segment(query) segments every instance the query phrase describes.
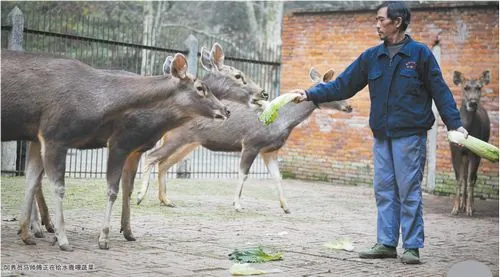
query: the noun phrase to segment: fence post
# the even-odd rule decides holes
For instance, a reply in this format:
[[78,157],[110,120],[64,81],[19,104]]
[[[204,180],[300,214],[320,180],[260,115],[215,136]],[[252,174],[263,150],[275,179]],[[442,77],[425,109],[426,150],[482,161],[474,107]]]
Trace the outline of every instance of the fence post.
[[21,10],[16,6],[8,15],[9,24],[13,27],[12,28],[9,38],[8,45],[8,49],[12,50],[21,51],[23,50],[23,40],[24,20],[24,16]]
[[[8,40],[8,49],[12,50],[21,51],[23,50],[23,40],[24,20],[24,16],[21,10],[16,6],[8,15],[8,22],[12,28]],[[17,141],[10,141],[8,142],[2,142],[1,147],[1,171],[16,172],[17,147]]]
[[[186,40],[185,39],[184,44],[188,51],[187,59],[188,65],[188,72],[195,76],[197,75],[198,65],[198,46],[199,44],[197,38],[191,34],[190,34]],[[177,178],[190,178],[191,176],[190,160],[191,159],[187,158],[177,163],[177,170],[176,174]]]
[[199,44],[197,38],[191,34],[190,34],[186,40],[184,41],[184,45],[185,45],[188,51],[187,59],[188,63],[188,72],[196,76],[198,67],[198,46]]
[[[432,111],[436,119],[432,127],[428,132],[427,159],[427,173],[426,188],[428,193],[433,193],[435,189],[436,183],[436,156],[438,127],[439,114],[436,106],[434,100],[432,102]],[[439,34],[436,39],[435,44],[432,48],[433,55],[434,55],[439,65],[440,64],[441,50],[439,43]]]

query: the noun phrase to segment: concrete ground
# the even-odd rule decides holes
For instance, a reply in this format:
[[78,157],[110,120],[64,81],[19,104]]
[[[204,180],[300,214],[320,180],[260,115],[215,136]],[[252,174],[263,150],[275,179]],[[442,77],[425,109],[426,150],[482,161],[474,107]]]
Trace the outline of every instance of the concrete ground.
[[[448,198],[424,194],[425,248],[421,250],[422,265],[402,265],[398,259],[370,260],[359,259],[357,252],[373,246],[376,238],[376,209],[372,188],[339,186],[332,184],[286,180],[282,182],[292,214],[284,214],[280,207],[272,181],[250,179],[244,187],[242,199],[243,212],[237,213],[231,207],[234,180],[172,180],[168,188],[169,196],[177,205],[176,209],[158,205],[156,185],[151,187],[147,197],[140,206],[132,205],[132,228],[137,241],[128,243],[119,232],[120,228],[121,200],[115,203],[110,235],[111,243],[109,250],[98,250],[97,241],[104,212],[106,187],[104,180],[68,179],[65,210],[66,227],[74,252],[65,252],[50,244],[53,233],[37,240],[37,245],[25,245],[17,235],[19,215],[24,189],[23,178],[2,178],[1,266],[3,276],[65,276],[69,275],[116,276],[230,276],[229,268],[234,264],[227,257],[234,249],[260,245],[282,252],[284,260],[252,265],[260,269],[273,271],[267,276],[444,276],[453,264],[468,260],[478,261],[489,267],[494,276],[499,276],[499,226],[498,201],[476,200],[476,214],[472,217],[450,215],[452,200]],[[323,244],[340,239],[347,239],[353,242],[354,252],[328,249]],[[43,189],[49,194],[51,188],[47,185]],[[52,201],[47,200],[53,216]],[[400,246],[397,253],[402,254]]]

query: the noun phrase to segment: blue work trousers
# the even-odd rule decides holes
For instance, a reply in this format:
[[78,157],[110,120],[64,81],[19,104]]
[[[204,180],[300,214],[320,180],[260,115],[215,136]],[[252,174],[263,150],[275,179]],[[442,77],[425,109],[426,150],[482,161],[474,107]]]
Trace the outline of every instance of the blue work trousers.
[[374,189],[378,213],[377,224],[377,242],[389,246],[398,246],[400,229],[401,229],[403,248],[424,248],[424,231],[421,184],[423,177],[426,155],[426,146],[427,134],[396,138],[374,139],[373,151],[374,167]]

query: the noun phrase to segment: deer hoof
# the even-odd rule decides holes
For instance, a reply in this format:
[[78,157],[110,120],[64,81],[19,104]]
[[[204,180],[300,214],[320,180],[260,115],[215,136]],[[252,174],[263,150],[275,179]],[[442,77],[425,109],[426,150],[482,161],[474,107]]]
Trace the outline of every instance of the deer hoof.
[[163,206],[175,208],[176,207],[175,203],[171,202],[173,201],[167,200],[169,201],[161,201],[160,205]]
[[133,235],[132,233],[128,234],[124,233],[124,237],[125,237],[127,241],[136,241],[136,239]]
[[35,237],[38,238],[44,238],[44,235],[41,229],[41,226],[37,223],[32,223],[31,230]]
[[62,251],[72,252],[73,250],[72,246],[68,244],[63,244],[65,245],[61,245],[59,246]]
[[101,239],[99,235],[98,239],[98,243],[99,249],[105,250],[109,250],[109,239]]
[[458,208],[454,207],[451,212],[452,215],[458,215]]
[[136,204],[139,205],[140,205],[141,201],[142,203],[143,198],[138,198],[140,197],[136,198]]
[[99,241],[98,244],[100,249],[105,250],[109,250],[109,243],[106,241]]
[[32,236],[29,236],[25,238],[22,238],[23,242],[27,245],[36,245],[36,241],[35,240]]
[[120,230],[120,234],[123,230],[123,234],[126,240],[129,241],[136,241],[136,239],[133,235],[131,230],[129,229],[124,229],[123,226]]
[[34,232],[34,236],[37,238],[44,238],[44,235],[42,231],[40,230]]
[[288,209],[284,209],[285,214],[289,214],[292,212]]
[[471,207],[467,207],[466,211],[466,215],[468,216],[472,216],[473,214],[473,209]]
[[46,223],[45,227],[47,231],[47,232],[51,233],[55,233],[55,229],[53,224],[51,223],[47,224]]

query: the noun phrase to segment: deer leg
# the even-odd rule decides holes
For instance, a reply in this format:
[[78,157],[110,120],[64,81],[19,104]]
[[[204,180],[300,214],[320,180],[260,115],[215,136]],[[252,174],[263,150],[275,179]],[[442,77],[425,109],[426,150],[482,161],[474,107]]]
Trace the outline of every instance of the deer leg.
[[145,155],[145,162],[142,171],[143,174],[142,185],[140,189],[137,193],[136,200],[136,205],[140,205],[146,194],[149,187],[149,184],[151,179],[152,171],[156,162],[157,161],[150,161],[150,159],[149,155]]
[[242,208],[240,201],[241,196],[244,182],[247,180],[249,171],[259,151],[253,151],[247,150],[243,148],[240,160],[239,178],[235,189],[233,205],[236,211],[239,212],[243,209]]
[[119,232],[123,232],[124,237],[129,241],[134,241],[136,240],[132,233],[130,223],[130,205],[131,195],[133,191],[134,185],[134,181],[137,171],[139,161],[141,157],[142,152],[135,152],[130,154],[126,160],[122,172],[122,202],[121,228]]
[[[51,221],[46,202],[44,197],[42,188],[40,184],[35,194],[36,199],[33,205],[32,209],[31,228],[35,236],[39,238],[43,238],[44,236],[41,225],[44,225],[46,230],[50,233],[54,233],[54,226]],[[40,180],[41,183],[41,177]]]
[[468,170],[467,191],[467,192],[466,215],[471,216],[473,215],[474,210],[473,206],[474,202],[474,190],[475,184],[477,180],[477,172],[480,162],[480,158],[477,157],[473,155],[470,155]]
[[261,153],[261,155],[268,170],[276,184],[276,188],[278,193],[280,203],[280,207],[284,210],[285,213],[289,214],[290,212],[288,205],[284,196],[284,192],[281,184],[282,178],[281,174],[280,173],[279,166],[277,158],[277,151],[269,153]]
[[33,141],[29,143],[28,148],[26,164],[26,187],[22,218],[20,221],[20,228],[18,233],[25,244],[32,245],[37,244],[32,236],[30,229],[31,217],[33,213],[34,197],[35,192],[41,184],[40,181],[43,175],[44,169],[41,154],[41,146],[40,142]]
[[129,152],[123,150],[116,147],[111,147],[109,150],[107,165],[107,181],[108,189],[107,193],[108,199],[105,210],[105,214],[103,224],[98,240],[98,244],[100,249],[109,249],[109,234],[111,215],[113,205],[117,197],[119,190],[119,182],[121,177],[122,169]]
[[468,179],[468,175],[469,175],[468,171],[469,165],[469,160],[467,155],[464,155],[460,158],[462,159],[461,163],[462,167],[461,176],[462,180],[461,185],[461,194],[459,207],[459,211],[461,212],[465,212],[466,207]]
[[[158,181],[159,183],[159,194],[158,196],[161,204],[170,207],[175,207],[175,205],[172,201],[167,198],[166,189],[166,182],[167,178],[166,177],[168,169],[178,162],[185,158],[189,154],[200,145],[197,143],[193,143],[186,145],[181,146],[183,147],[173,149],[173,147],[167,147],[176,151],[172,155],[164,156],[167,159],[162,159],[159,163]],[[172,153],[169,150],[168,153]]]
[[453,215],[457,215],[459,212],[460,203],[462,196],[462,190],[464,179],[464,168],[461,156],[461,154],[457,154],[456,155],[454,151],[452,151],[452,158],[455,175],[457,181],[453,207],[451,213]]
[[49,233],[54,233],[54,226],[50,219],[50,215],[49,214],[48,209],[43,193],[42,187],[40,186],[36,193],[36,203],[37,203],[41,218],[41,222]]
[[46,142],[40,139],[43,164],[44,169],[50,183],[53,184],[53,190],[55,205],[55,234],[54,243],[57,241],[61,250],[66,251],[71,251],[73,250],[69,243],[65,229],[65,225],[63,213],[63,201],[65,193],[65,187],[64,176],[65,172],[67,148],[60,147],[54,143]]
[[[31,221],[30,226],[31,224],[31,230],[32,232],[36,238],[43,238],[44,236],[42,229],[42,224],[40,218],[39,205],[38,200],[35,200],[35,203],[32,204]],[[35,196],[36,198],[37,196],[41,190],[41,185],[38,186],[40,186],[38,190],[36,191]]]

